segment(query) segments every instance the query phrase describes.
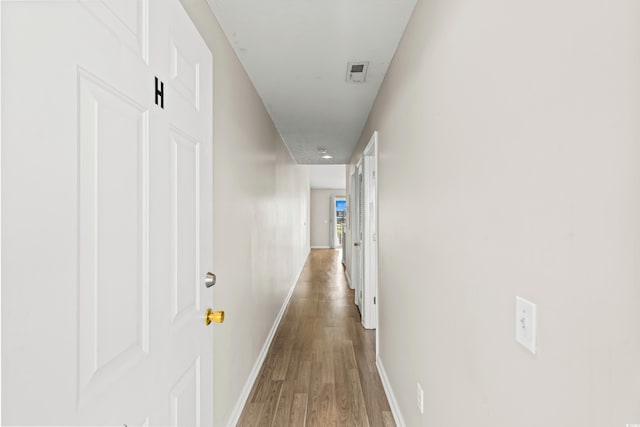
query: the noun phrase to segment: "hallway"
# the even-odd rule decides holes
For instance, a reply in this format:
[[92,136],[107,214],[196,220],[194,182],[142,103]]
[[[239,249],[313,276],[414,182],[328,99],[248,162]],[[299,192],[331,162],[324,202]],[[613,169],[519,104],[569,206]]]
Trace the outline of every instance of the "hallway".
[[354,303],[354,292],[348,287],[340,260],[341,251],[329,249],[314,249],[310,253],[257,380],[249,396],[238,426],[391,426],[395,425],[375,364],[375,331],[362,329],[358,310]]

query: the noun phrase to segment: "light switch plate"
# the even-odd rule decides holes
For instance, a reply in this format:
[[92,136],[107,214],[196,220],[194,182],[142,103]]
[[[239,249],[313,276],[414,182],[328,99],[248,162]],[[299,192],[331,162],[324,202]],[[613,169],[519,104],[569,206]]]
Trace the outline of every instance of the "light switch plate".
[[536,305],[520,297],[516,297],[515,322],[516,341],[518,342],[534,354],[536,353]]

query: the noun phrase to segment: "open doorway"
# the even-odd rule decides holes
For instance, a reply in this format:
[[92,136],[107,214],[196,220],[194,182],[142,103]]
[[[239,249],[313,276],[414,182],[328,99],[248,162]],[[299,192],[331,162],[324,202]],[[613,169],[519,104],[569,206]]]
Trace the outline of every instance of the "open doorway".
[[343,245],[344,212],[346,188],[345,165],[310,165],[310,240],[311,248],[316,249],[330,248],[339,249]]
[[346,198],[343,196],[333,196],[329,207],[332,217],[329,231],[332,239],[331,246],[333,248],[342,248],[345,238],[346,214]]
[[355,303],[359,307],[362,317],[362,326],[367,329],[376,329],[378,316],[377,305],[378,288],[377,283],[378,259],[377,236],[377,132],[374,132],[360,159],[356,164],[351,179],[350,195],[351,207],[351,251],[352,257],[351,270],[355,295]]

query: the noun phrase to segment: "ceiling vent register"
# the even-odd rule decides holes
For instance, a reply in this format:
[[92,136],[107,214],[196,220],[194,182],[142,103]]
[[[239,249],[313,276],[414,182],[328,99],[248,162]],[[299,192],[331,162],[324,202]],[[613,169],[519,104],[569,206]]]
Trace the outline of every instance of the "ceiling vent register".
[[364,83],[366,79],[366,76],[369,63],[367,60],[363,62],[349,62],[347,68],[346,83]]

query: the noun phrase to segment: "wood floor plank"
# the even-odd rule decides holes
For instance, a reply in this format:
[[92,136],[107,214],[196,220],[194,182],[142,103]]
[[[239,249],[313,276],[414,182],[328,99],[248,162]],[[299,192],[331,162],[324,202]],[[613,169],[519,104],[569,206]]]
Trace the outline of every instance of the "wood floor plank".
[[369,418],[361,381],[358,371],[353,369],[348,371],[349,389],[351,400],[351,409],[350,414],[359,426],[370,426]]
[[366,426],[396,426],[375,365],[375,331],[362,328],[359,310],[354,303],[354,291],[348,288],[338,250],[314,249],[308,258],[257,379],[241,416],[239,426],[309,427],[314,426]]
[[308,386],[307,420],[307,425],[312,426],[320,425],[319,423],[321,415],[321,398],[323,382],[322,381],[322,376],[321,361],[318,360],[311,363],[311,371],[310,380]]
[[329,427],[337,425],[336,418],[334,384],[323,383],[318,401],[319,414],[318,418],[319,422],[318,426],[325,426]]
[[264,388],[270,390],[264,402],[264,405],[260,414],[259,421],[259,426],[269,426],[273,425],[273,421],[276,413],[276,409],[279,401],[282,387],[283,383],[282,381],[269,381],[269,387]]
[[264,402],[267,398],[269,394],[270,379],[273,368],[273,354],[268,354],[252,390],[249,397],[249,401],[253,403],[259,403]]
[[322,349],[322,357],[321,361],[322,367],[322,377],[323,383],[335,384],[334,360],[334,356],[333,347],[329,345],[325,345]]
[[351,418],[352,418],[350,408],[350,400],[349,391],[343,382],[342,384],[336,384],[335,389],[335,417],[337,425],[342,426],[352,425]]
[[281,381],[285,380],[286,375],[289,365],[293,349],[292,348],[293,346],[289,344],[284,346],[277,354],[274,359],[274,367],[271,376],[271,380],[277,381]]
[[260,414],[264,405],[263,403],[248,403],[245,407],[242,415],[236,427],[257,427],[259,424]]
[[294,385],[293,381],[283,381],[275,414],[273,418],[272,426],[287,426],[290,418],[290,413],[294,398]]
[[335,390],[336,420],[338,425],[343,426],[347,426],[354,425],[354,421],[351,412],[351,403],[352,397],[350,392],[347,371],[345,368],[344,358],[342,348],[345,345],[343,344],[334,349]]
[[389,411],[383,411],[382,414],[382,419],[384,427],[395,427],[395,421],[391,412]]
[[292,407],[290,413],[289,426],[294,427],[296,426],[301,427],[306,427],[306,414],[308,397],[306,393],[295,393],[293,402]]
[[296,379],[295,390],[296,393],[301,393],[308,394],[310,381],[312,361],[300,361],[298,368]]

